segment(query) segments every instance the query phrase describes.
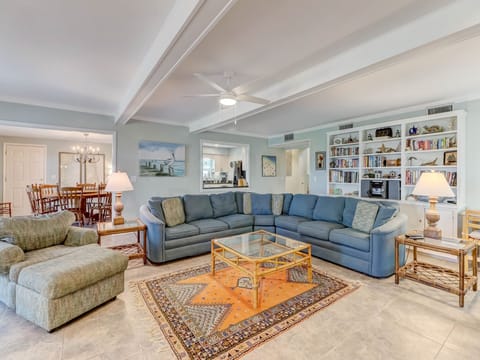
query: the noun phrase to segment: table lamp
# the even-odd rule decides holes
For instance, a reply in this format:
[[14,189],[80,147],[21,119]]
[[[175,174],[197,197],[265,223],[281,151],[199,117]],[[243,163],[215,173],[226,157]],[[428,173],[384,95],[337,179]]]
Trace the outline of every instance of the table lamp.
[[133,190],[133,187],[126,172],[115,172],[111,174],[111,175],[106,186],[105,190],[109,192],[116,192],[114,209],[115,211],[115,216],[112,220],[114,225],[124,224],[124,219],[122,216],[122,212],[124,208],[121,198],[124,191],[129,191]]
[[440,215],[436,207],[438,201],[438,197],[454,197],[455,195],[452,191],[444,175],[438,172],[423,172],[421,175],[411,195],[421,195],[428,196],[430,206],[425,214],[428,224],[424,231],[424,236],[439,239],[442,237],[441,229],[436,228],[437,223],[440,219]]

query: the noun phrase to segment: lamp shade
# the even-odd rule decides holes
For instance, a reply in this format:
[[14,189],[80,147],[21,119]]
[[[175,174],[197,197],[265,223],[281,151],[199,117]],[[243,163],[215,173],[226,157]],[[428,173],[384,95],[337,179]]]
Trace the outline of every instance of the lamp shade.
[[412,193],[414,195],[421,195],[435,197],[453,197],[455,196],[443,174],[438,172],[425,172],[421,174],[420,178],[415,187]]
[[133,190],[133,187],[126,172],[115,172],[111,174],[111,175],[106,186],[105,190],[111,192],[120,192],[129,191]]

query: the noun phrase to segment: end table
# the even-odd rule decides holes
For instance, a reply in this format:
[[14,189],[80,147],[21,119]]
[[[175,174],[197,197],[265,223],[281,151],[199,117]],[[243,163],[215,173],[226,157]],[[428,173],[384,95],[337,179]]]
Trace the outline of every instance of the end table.
[[[129,244],[113,246],[110,249],[118,250],[128,255],[129,259],[142,258],[145,265],[146,264],[147,242],[147,227],[139,219],[126,221],[124,224],[113,224],[113,222],[101,222],[97,223],[98,243],[101,246],[101,237],[103,236],[127,233],[137,232],[137,242]],[[140,241],[140,232],[143,231],[143,247]]]

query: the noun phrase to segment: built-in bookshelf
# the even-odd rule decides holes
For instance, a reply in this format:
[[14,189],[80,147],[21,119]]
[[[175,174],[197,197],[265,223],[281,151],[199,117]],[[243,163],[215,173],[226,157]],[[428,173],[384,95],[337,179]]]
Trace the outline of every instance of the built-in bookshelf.
[[464,193],[465,129],[466,112],[462,111],[455,111],[446,113],[403,119],[331,132],[327,134],[328,149],[327,154],[327,189],[331,195],[344,195],[399,200],[404,204],[425,208],[429,203],[416,201],[411,194],[421,174],[426,171],[438,171],[443,173],[456,196],[447,203],[439,203],[439,209],[445,208],[452,213],[447,216],[455,218],[453,233],[456,228],[456,212],[463,207],[465,197]]

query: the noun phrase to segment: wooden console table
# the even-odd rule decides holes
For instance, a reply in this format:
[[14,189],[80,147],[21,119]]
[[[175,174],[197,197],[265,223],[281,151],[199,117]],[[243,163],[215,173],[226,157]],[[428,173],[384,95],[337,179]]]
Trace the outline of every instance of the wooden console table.
[[[147,227],[138,219],[135,220],[125,221],[125,223],[116,225],[111,222],[97,222],[98,244],[101,245],[101,237],[103,236],[136,232],[137,234],[137,242],[129,244],[113,246],[110,249],[118,250],[128,255],[129,259],[142,258],[145,265],[146,264],[147,240]],[[143,248],[140,240],[140,232],[143,231]]]
[[[395,238],[395,283],[399,284],[400,277],[409,279],[440,289],[450,292],[459,296],[459,306],[464,307],[464,297],[470,286],[473,291],[477,291],[477,245],[472,241],[448,239],[434,239],[428,238],[415,240],[402,235]],[[421,262],[417,260],[417,248],[454,255],[458,258],[458,271],[425,262]],[[413,247],[413,260],[400,267],[399,250],[400,245],[407,245]],[[465,258],[468,253],[472,253],[472,274],[465,274]]]

